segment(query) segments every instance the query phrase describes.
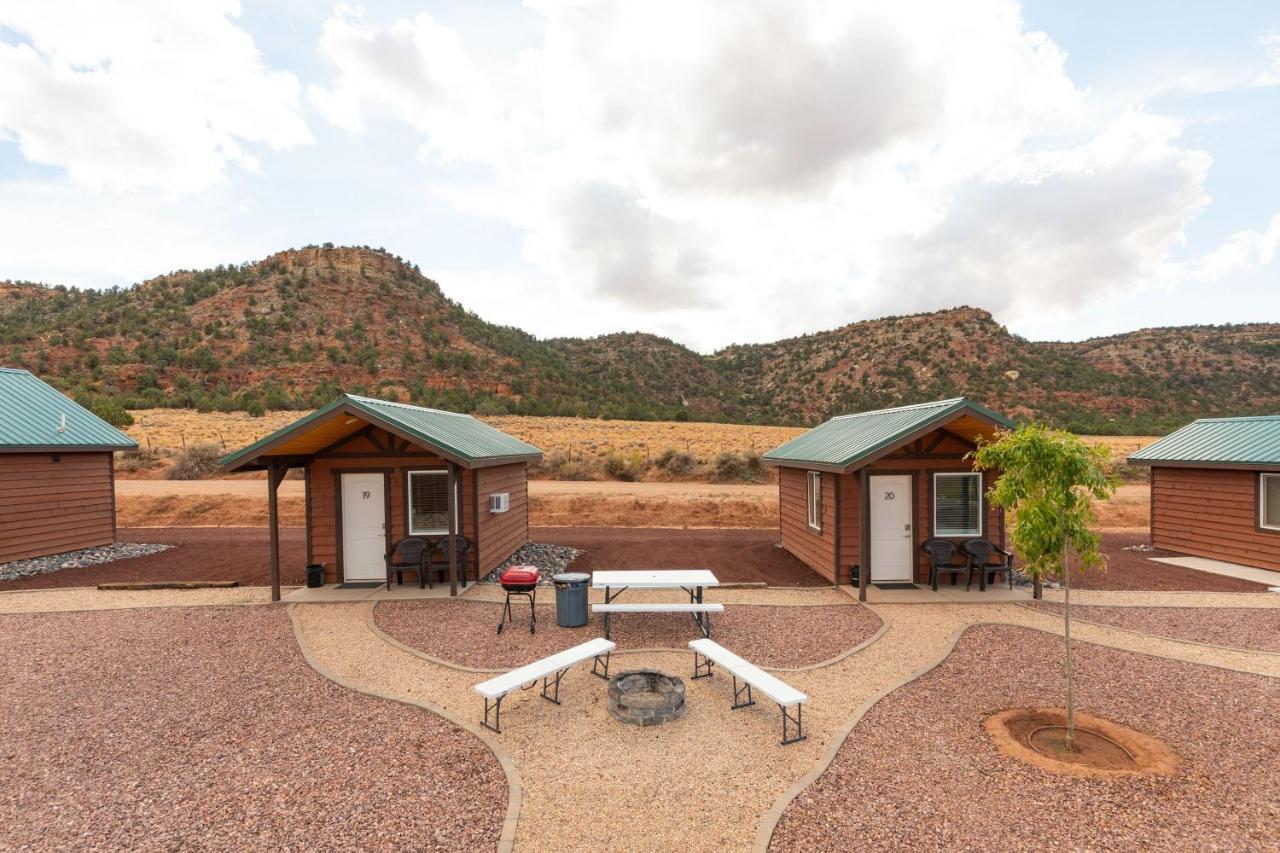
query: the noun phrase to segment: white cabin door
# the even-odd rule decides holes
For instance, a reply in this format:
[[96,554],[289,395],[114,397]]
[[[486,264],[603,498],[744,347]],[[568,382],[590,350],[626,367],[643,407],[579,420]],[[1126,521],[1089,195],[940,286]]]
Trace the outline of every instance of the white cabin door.
[[380,473],[346,473],[341,475],[342,532],[342,559],[343,581],[384,580],[386,575],[385,555],[386,551],[386,503],[384,474]]
[[913,554],[915,541],[912,520],[912,478],[908,475],[882,475],[870,477],[870,582],[913,582]]

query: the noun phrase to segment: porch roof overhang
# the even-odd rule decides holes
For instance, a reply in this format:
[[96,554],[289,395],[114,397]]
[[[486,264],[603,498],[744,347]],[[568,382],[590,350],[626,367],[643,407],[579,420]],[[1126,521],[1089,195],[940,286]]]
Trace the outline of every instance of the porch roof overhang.
[[1015,424],[1003,415],[964,398],[953,399],[835,417],[762,456],[765,462],[778,467],[792,467],[844,474],[863,468],[936,430],[944,430],[969,445],[975,445],[978,437],[989,438],[1001,429],[1013,429]]
[[537,460],[542,455],[540,450],[468,415],[351,395],[344,395],[328,405],[225,457],[222,461],[223,471],[267,470],[273,467],[297,467],[370,426],[378,427],[405,441],[414,448],[431,452],[463,468],[475,468]]

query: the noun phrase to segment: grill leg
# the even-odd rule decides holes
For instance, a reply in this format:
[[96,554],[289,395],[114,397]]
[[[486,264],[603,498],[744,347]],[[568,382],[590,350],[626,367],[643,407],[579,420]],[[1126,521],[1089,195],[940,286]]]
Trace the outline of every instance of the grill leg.
[[710,658],[702,656],[697,652],[695,652],[695,663],[693,679],[712,677],[714,673],[712,672],[713,662]]
[[[786,707],[782,705],[779,706],[782,713],[782,726],[783,738],[780,745],[786,745],[806,739],[803,729],[803,704],[796,704],[794,715],[790,715]],[[789,736],[789,723],[795,726],[795,736]]]
[[530,606],[531,610],[530,625],[530,634],[536,634],[536,587],[529,595]]
[[[739,681],[736,676],[733,676],[734,698],[734,702],[732,706],[734,710],[750,706],[755,704],[752,694],[750,683],[744,681],[740,688]],[[741,701],[741,696],[745,693],[747,698],[745,702]]]
[[593,663],[592,674],[602,679],[607,680],[609,671],[611,652],[607,652],[603,657],[604,668],[602,673],[598,668],[601,662],[601,656],[595,656]]
[[[501,734],[500,723],[501,704],[506,695],[497,697],[494,701],[485,697],[484,704],[484,718],[482,722],[483,726],[497,733]],[[490,717],[492,713],[493,722],[490,724]]]

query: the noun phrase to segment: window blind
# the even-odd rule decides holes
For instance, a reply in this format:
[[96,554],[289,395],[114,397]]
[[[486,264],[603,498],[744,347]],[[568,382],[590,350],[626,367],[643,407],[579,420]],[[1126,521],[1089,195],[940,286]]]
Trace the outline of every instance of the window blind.
[[977,473],[967,474],[940,474],[935,476],[934,491],[934,519],[936,536],[977,536],[981,534],[980,509],[981,475]]
[[447,472],[410,472],[409,477],[409,502],[410,530],[411,534],[443,534],[447,532]]

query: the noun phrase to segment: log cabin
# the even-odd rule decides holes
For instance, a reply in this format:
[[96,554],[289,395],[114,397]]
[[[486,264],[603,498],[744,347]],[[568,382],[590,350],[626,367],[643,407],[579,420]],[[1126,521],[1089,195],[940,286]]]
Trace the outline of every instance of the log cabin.
[[1004,416],[962,397],[941,401],[838,416],[763,455],[764,461],[779,468],[780,545],[833,584],[855,582],[864,601],[868,584],[928,584],[930,567],[919,546],[930,538],[954,539],[958,544],[969,538],[985,538],[1005,548],[1005,513],[985,499],[991,473],[976,470],[966,456],[975,449],[978,438],[993,439],[998,431],[1014,427]]
[[279,548],[277,488],[290,469],[301,469],[305,483],[306,547],[308,564],[325,564],[325,583],[359,583],[385,580],[385,556],[399,539],[412,535],[436,540],[450,532],[463,534],[471,546],[461,558],[450,547],[448,576],[453,594],[470,579],[479,581],[528,540],[527,463],[541,458],[540,450],[468,415],[348,394],[223,459],[224,471],[260,470],[267,472],[273,600],[279,600]]
[[1280,572],[1280,416],[1199,419],[1129,456],[1129,463],[1150,467],[1150,528],[1153,547]]
[[113,544],[116,539],[113,452],[138,448],[133,440],[26,370],[0,367],[0,563]]

